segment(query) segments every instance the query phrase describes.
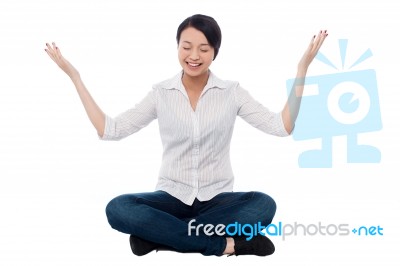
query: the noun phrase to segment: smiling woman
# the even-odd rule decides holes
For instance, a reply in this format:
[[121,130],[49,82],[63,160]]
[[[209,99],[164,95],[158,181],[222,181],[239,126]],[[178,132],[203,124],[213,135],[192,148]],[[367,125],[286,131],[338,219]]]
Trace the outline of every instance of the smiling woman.
[[[214,54],[213,55],[213,61],[217,57],[221,44],[222,38],[222,34],[219,26],[215,20],[211,17],[203,15],[195,15],[186,19],[182,22],[178,28],[177,33],[176,40],[179,45],[181,39],[183,39],[182,33],[185,29],[189,28],[193,28],[201,32],[203,36],[199,37],[203,39],[204,43],[202,45],[210,46],[213,50]],[[202,38],[205,37],[206,41]]]
[[196,252],[206,255],[220,256],[224,254],[267,256],[275,251],[274,244],[265,236],[257,234],[247,242],[246,236],[191,234],[188,230],[189,221],[194,220],[199,224],[226,225],[236,222],[243,224],[270,224],[275,214],[276,206],[275,201],[269,196],[261,192],[233,192],[234,177],[230,160],[230,144],[236,117],[239,116],[254,127],[268,134],[279,136],[287,136],[291,131],[296,118],[304,85],[304,79],[308,68],[327,35],[325,30],[312,38],[304,55],[298,65],[297,82],[288,100],[281,113],[274,113],[252,98],[248,92],[240,86],[238,82],[221,80],[208,69],[218,54],[221,43],[221,31],[217,23],[213,18],[203,15],[194,15],[184,20],[177,29],[178,56],[182,69],[176,76],[155,85],[145,98],[134,107],[114,118],[107,116],[94,101],[83,83],[77,70],[62,55],[55,43],[46,45],[46,52],[72,80],[81,99],[90,120],[103,140],[118,140],[133,134],[157,118],[164,151],[156,190],[152,192],[129,194],[119,196],[110,201],[106,208],[107,219],[114,229],[130,235],[130,242],[133,253],[140,256],[157,249],[164,249],[182,252]]
[[178,54],[180,63],[183,69],[182,81],[188,94],[189,99],[193,110],[195,110],[201,93],[208,80],[209,74],[209,67],[213,61],[215,48],[208,43],[206,38],[202,32],[192,27],[189,27],[181,32],[181,39],[178,44],[179,53]]
[[183,69],[182,81],[187,93],[193,110],[195,110],[201,93],[208,80],[209,74],[209,67],[218,54],[221,43],[222,34],[220,28],[215,20],[209,16],[199,15],[195,15],[184,20],[178,28],[177,33],[178,53],[179,61]]

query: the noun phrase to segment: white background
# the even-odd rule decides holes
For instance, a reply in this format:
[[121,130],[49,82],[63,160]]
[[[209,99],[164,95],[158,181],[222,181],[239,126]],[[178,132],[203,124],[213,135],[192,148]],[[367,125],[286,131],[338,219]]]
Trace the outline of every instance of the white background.
[[[395,180],[398,176],[399,93],[399,7],[396,1],[302,1],[264,1],[260,0],[234,1],[165,1],[161,0],[133,1],[64,1],[1,0],[0,5],[0,265],[148,265],[154,262],[164,265],[290,265],[399,265],[399,193]],[[298,153],[320,144],[313,141],[302,142],[269,136],[253,128],[238,118],[232,142],[231,156],[236,177],[235,191],[260,190],[274,197],[279,207],[274,221],[333,224],[347,223],[351,226],[382,226],[384,236],[306,236],[291,237],[284,241],[275,237],[276,253],[268,257],[205,257],[199,254],[155,253],[142,257],[131,255],[127,236],[109,228],[104,210],[109,200],[122,193],[152,191],[156,183],[162,150],[156,121],[135,135],[119,142],[101,142],[92,128],[71,82],[44,52],[46,42],[56,41],[64,55],[76,66],[94,98],[106,113],[113,116],[131,107],[147,94],[153,84],[175,75],[180,69],[177,59],[175,36],[177,27],[182,20],[196,12],[214,16],[222,28],[223,38],[220,54],[211,68],[220,78],[237,80],[258,100],[273,111],[280,111],[286,99],[285,82],[295,74],[296,66],[311,37],[321,29],[328,29],[329,35],[321,51],[336,64],[341,64],[337,39],[349,39],[348,59],[352,62],[367,49],[371,49],[374,55],[356,69],[376,69],[383,125],[382,131],[360,135],[359,142],[379,147],[383,160],[378,164],[346,164],[346,137],[334,137],[333,167],[328,169],[300,169],[297,164]],[[309,76],[338,72],[315,61],[309,71]]]

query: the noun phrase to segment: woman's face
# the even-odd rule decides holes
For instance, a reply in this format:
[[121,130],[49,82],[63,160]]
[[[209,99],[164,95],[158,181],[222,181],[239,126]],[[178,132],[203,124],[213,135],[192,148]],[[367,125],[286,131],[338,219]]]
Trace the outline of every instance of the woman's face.
[[192,27],[189,27],[182,31],[179,42],[178,47],[178,55],[179,61],[182,67],[185,74],[192,77],[198,77],[205,74],[208,74],[208,69],[212,62],[214,57],[214,48],[209,45],[207,39],[204,34],[200,31]]

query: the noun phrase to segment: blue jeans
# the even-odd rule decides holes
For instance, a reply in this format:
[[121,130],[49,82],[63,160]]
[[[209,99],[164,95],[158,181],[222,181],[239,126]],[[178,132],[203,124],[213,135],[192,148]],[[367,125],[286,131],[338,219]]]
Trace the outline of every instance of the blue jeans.
[[227,225],[236,222],[243,224],[254,224],[260,222],[264,226],[271,223],[276,210],[275,201],[269,196],[260,192],[228,192],[219,194],[210,200],[201,202],[196,199],[191,206],[185,204],[176,198],[163,191],[156,191],[147,193],[127,194],[119,196],[110,201],[106,208],[106,214],[111,227],[121,232],[133,235],[146,240],[170,247],[178,252],[198,252],[204,255],[214,255],[221,256],[226,247],[226,237],[215,234],[211,236],[205,235],[202,227],[198,236],[194,231],[189,237],[188,224],[193,218],[197,221],[191,225],[202,224],[211,224],[215,226],[219,224]]

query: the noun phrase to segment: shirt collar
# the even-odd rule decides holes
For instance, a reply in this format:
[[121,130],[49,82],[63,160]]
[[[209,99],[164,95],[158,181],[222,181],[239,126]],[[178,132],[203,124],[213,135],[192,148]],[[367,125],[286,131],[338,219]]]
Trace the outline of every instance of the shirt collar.
[[[220,79],[209,70],[209,77],[206,85],[204,88],[202,93],[205,93],[207,90],[212,89],[226,89],[227,87],[227,83]],[[182,82],[182,79],[183,71],[182,71],[178,74],[168,82],[165,83],[163,87],[166,89],[170,90],[175,89],[179,90],[186,94],[186,92]]]

